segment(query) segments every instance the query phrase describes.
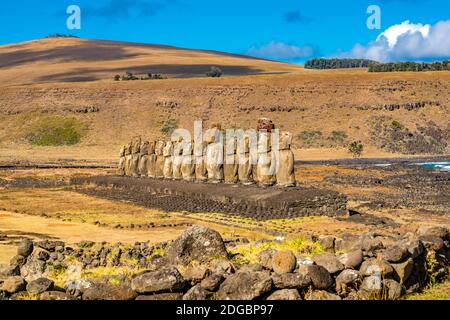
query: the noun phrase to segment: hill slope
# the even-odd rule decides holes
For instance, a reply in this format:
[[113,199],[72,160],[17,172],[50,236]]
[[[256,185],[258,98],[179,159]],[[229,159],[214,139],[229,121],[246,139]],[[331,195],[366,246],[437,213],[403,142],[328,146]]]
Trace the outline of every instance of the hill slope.
[[50,82],[69,82],[92,81],[111,79],[116,74],[122,74],[128,71],[139,74],[158,73],[173,77],[187,77],[204,76],[211,66],[219,66],[223,71],[225,75],[241,75],[294,72],[300,70],[299,66],[265,60],[244,56],[212,51],[184,49],[168,46],[94,40],[87,40],[75,38],[48,38],[39,40],[4,46],[0,46],[0,83],[5,84],[32,84]]
[[[219,122],[225,127],[254,128],[258,117],[272,118],[280,129],[294,133],[297,159],[319,159],[349,157],[346,147],[350,141],[361,140],[366,148],[363,156],[376,156],[430,154],[450,154],[450,72],[397,73],[373,74],[364,69],[346,70],[308,70],[292,65],[214,52],[187,50],[167,47],[67,39],[46,39],[38,41],[0,47],[0,164],[15,161],[40,161],[92,160],[103,163],[116,160],[119,147],[138,134],[149,139],[162,138],[171,127],[176,126],[192,130],[194,121],[201,119],[208,125]],[[127,71],[164,72],[155,68],[156,64],[172,71],[171,78],[164,80],[140,81],[113,81],[114,74]],[[240,77],[207,78],[202,74],[212,65],[220,65],[228,75],[234,69]],[[58,140],[61,136],[74,145],[64,146],[40,146]],[[58,136],[47,135],[47,128],[53,128]],[[243,66],[252,70],[249,75],[242,71]],[[197,75],[202,78],[179,78]]]

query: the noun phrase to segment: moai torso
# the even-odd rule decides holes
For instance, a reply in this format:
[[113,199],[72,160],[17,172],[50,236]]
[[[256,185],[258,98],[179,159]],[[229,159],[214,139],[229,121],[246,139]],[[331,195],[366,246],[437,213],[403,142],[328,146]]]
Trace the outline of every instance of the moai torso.
[[148,172],[147,169],[149,156],[148,155],[148,150],[149,142],[147,141],[143,141],[140,148],[140,156],[138,170],[140,176],[146,177],[148,176]]
[[155,172],[156,161],[155,146],[155,142],[153,141],[149,143],[148,148],[148,154],[147,169],[147,173],[148,177],[154,178],[156,177]]
[[262,186],[273,186],[276,182],[276,175],[275,177],[276,169],[276,163],[274,155],[275,155],[271,148],[271,133],[267,132],[262,132],[259,134],[258,149],[258,163],[256,167],[258,184]]
[[125,151],[125,174],[126,176],[130,176],[132,175],[131,171],[132,161],[132,144],[131,142],[126,146]]
[[208,143],[206,149],[206,167],[208,175],[208,182],[215,183],[219,183],[223,181],[223,144],[220,140],[220,128],[214,128],[209,132],[211,133],[209,137],[207,137],[206,142]]
[[126,146],[122,146],[124,147],[121,147],[119,155],[119,162],[117,171],[117,175],[122,176],[126,175],[125,174],[125,161],[126,163],[125,152]]
[[230,184],[234,184],[238,182],[238,171],[237,142],[236,137],[232,137],[226,141],[224,153],[225,154],[224,165],[224,179],[225,183]]
[[164,161],[163,174],[164,178],[167,179],[172,179],[173,177],[173,145],[171,141],[168,141],[165,146],[163,150]]
[[173,179],[177,180],[181,180],[183,178],[182,174],[181,169],[183,158],[183,142],[181,138],[173,142],[173,166],[172,171]]
[[206,166],[206,143],[202,142],[194,145],[195,172],[195,180],[199,182],[206,182],[208,179],[207,171]]
[[248,136],[244,136],[242,143],[239,143],[237,147],[238,172],[239,182],[245,185],[249,185],[254,184],[252,168],[250,152],[250,139]]
[[276,174],[277,180],[277,185],[281,187],[291,187],[296,186],[296,182],[294,166],[294,155],[291,149],[292,138],[292,134],[288,132],[283,132],[280,134],[279,149],[279,154],[277,164],[277,170]]
[[158,141],[156,142],[155,151],[155,157],[156,155],[155,164],[155,169],[154,173],[156,178],[164,178],[164,161],[165,163],[164,151],[165,143],[162,141]]
[[183,180],[187,181],[191,181],[190,182],[195,180],[195,161],[193,153],[193,141],[186,141],[184,142],[183,143],[183,147],[182,162],[181,169]]
[[140,154],[141,140],[142,139],[138,138],[133,141],[132,146],[132,157],[131,161],[130,170],[131,176],[136,177],[140,176],[139,175],[139,166]]

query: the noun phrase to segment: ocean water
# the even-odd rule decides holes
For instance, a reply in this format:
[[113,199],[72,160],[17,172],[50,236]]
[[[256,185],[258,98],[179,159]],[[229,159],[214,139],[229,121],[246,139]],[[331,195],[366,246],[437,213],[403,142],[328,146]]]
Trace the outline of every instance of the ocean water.
[[420,163],[416,164],[426,168],[432,169],[436,169],[445,171],[450,172],[450,162],[431,162],[427,163]]

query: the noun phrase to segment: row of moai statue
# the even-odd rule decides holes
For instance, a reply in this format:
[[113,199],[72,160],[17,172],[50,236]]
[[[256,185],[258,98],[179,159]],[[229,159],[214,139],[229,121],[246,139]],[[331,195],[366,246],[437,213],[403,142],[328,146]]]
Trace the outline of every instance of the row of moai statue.
[[219,125],[212,127],[213,132],[198,146],[192,141],[186,141],[179,137],[174,138],[169,141],[144,141],[140,138],[133,139],[128,145],[121,148],[118,170],[118,175],[136,177],[147,177],[160,179],[181,180],[192,182],[199,182],[237,184],[249,185],[256,184],[267,186],[291,187],[296,185],[294,169],[294,156],[291,148],[292,134],[288,132],[281,132],[276,150],[272,150],[272,145],[266,134],[264,144],[258,143],[257,152],[251,152],[249,136],[244,136],[242,144],[238,143],[237,138],[234,137],[218,144],[214,130],[221,130]]

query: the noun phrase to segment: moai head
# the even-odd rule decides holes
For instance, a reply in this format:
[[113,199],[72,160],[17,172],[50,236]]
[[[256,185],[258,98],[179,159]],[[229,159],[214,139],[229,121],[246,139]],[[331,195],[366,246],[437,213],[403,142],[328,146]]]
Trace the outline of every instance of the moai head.
[[235,136],[231,136],[233,137],[228,137],[227,141],[226,139],[225,150],[225,154],[228,155],[233,155],[237,153],[237,137]]
[[140,150],[140,154],[143,155],[148,155],[148,149],[149,143],[148,141],[144,141],[141,143]]
[[246,135],[245,134],[239,143],[237,143],[237,153],[240,154],[246,154],[250,152],[250,136]]
[[279,150],[289,150],[291,147],[292,141],[292,137],[293,139],[292,133],[283,131],[283,132],[280,133],[279,144]]
[[119,157],[124,157],[125,155],[126,150],[126,146],[122,146],[119,153]]
[[141,137],[136,137],[138,138],[134,138],[132,142],[132,154],[136,154],[140,153],[141,142],[141,140],[142,142]]
[[194,141],[189,141],[189,140],[187,141],[183,141],[183,152],[182,154],[186,156],[193,155],[194,151]]
[[155,153],[157,156],[161,156],[163,155],[163,151],[165,146],[165,143],[162,141],[160,140],[156,142],[155,149]]
[[275,128],[275,125],[271,119],[265,118],[260,118],[259,120],[258,118],[257,131],[257,132],[264,131],[268,132],[272,132]]
[[130,142],[125,148],[125,155],[130,155],[132,152],[132,142]]
[[173,145],[172,141],[167,141],[163,150],[163,156],[166,157],[171,157],[173,154]]
[[173,147],[173,154],[177,156],[177,155],[181,155],[183,152],[183,140],[182,136],[176,136],[178,137],[174,137],[171,139]]
[[271,151],[271,133],[262,131],[258,133],[258,152],[259,154],[263,154]]
[[148,154],[150,155],[155,154],[155,147],[156,143],[155,141],[151,141],[150,143],[149,141],[148,148]]

